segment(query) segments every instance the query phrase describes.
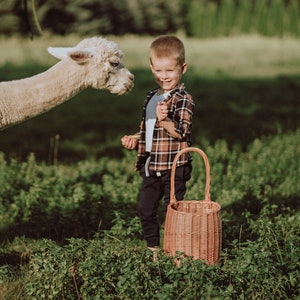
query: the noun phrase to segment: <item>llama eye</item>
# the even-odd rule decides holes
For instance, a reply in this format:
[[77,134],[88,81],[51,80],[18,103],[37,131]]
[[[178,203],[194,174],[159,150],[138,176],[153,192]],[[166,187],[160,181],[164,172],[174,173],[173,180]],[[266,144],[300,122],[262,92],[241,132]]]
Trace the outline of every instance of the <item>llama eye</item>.
[[118,67],[119,66],[119,62],[110,62],[111,66],[114,67]]

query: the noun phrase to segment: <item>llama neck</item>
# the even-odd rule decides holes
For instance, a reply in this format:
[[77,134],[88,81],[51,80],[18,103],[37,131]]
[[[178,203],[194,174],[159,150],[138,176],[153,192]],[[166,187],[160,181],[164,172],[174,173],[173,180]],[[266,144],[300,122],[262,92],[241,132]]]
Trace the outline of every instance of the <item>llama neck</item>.
[[58,63],[43,73],[24,79],[0,83],[0,128],[4,128],[20,122],[45,112],[62,103],[69,99],[86,87],[86,83],[82,79],[86,77],[83,73],[85,69],[79,65],[66,60],[63,60]]

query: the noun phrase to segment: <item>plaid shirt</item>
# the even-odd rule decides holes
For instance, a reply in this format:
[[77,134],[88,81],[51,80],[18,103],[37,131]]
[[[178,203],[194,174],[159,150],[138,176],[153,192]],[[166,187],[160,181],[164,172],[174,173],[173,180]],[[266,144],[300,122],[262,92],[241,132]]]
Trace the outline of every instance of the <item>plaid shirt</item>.
[[[170,92],[169,96],[164,100],[167,104],[168,108],[168,118],[172,120],[175,126],[175,131],[181,135],[181,139],[175,138],[170,135],[167,130],[162,127],[156,122],[154,129],[150,162],[149,167],[150,170],[159,171],[163,171],[172,168],[173,161],[177,153],[182,149],[190,146],[191,120],[194,107],[194,103],[191,95],[186,91],[183,82]],[[147,93],[146,99],[144,103],[142,119],[140,126],[138,149],[138,155],[136,167],[136,170],[140,170],[149,155],[146,151],[145,130],[146,106],[158,89],[156,89]],[[183,165],[192,159],[189,153],[184,153],[179,158],[177,162],[177,166]]]

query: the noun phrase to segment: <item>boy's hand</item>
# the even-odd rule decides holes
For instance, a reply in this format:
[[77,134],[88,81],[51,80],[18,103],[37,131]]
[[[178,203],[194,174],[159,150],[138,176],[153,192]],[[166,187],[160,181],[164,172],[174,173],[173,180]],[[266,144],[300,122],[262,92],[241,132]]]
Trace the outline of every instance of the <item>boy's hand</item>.
[[133,136],[130,136],[126,135],[121,138],[121,140],[122,146],[126,148],[131,150],[136,148],[135,147],[137,146],[138,140],[138,139]]
[[168,108],[166,103],[164,102],[158,102],[156,109],[157,120],[160,121],[164,120],[168,115]]

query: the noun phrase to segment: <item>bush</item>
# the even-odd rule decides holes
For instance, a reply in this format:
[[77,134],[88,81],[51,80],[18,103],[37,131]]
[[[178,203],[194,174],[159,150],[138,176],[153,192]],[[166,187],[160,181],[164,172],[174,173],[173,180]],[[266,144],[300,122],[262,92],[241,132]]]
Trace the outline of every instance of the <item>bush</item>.
[[[11,245],[18,245],[17,235],[32,235],[34,229],[37,236],[43,229],[42,219],[47,221],[48,228],[55,227],[57,240],[43,239],[33,241],[23,249],[15,250],[15,256],[26,252],[28,260],[22,268],[14,269],[15,264],[6,260],[7,254],[0,253],[3,262],[0,270],[1,280],[5,285],[11,280],[19,282],[19,288],[30,299],[166,299],[248,299],[252,298],[267,299],[297,299],[300,291],[299,280],[300,227],[298,175],[299,165],[299,131],[258,140],[251,144],[245,153],[238,148],[230,150],[225,142],[221,141],[204,149],[210,159],[212,179],[212,199],[222,205],[223,246],[220,264],[209,267],[201,261],[180,257],[180,268],[173,259],[160,251],[156,262],[141,240],[141,226],[135,214],[139,177],[133,173],[133,152],[128,152],[126,157],[120,161],[103,158],[97,161],[84,161],[71,166],[46,166],[36,162],[32,156],[24,163],[6,162],[3,156],[1,161],[2,191],[11,202],[2,200],[1,216],[8,215],[6,226],[11,222],[23,224],[26,219],[30,220],[22,231],[13,231]],[[187,198],[201,199],[205,177],[200,156],[194,156],[194,169],[189,185]],[[89,227],[81,226],[79,222],[88,222],[89,218],[98,220],[103,203],[107,203],[102,215],[111,218],[102,226]],[[81,237],[70,237],[67,224],[73,220],[72,226],[81,229]],[[27,226],[39,215],[44,216],[39,220],[42,226],[32,228]],[[9,253],[9,245],[6,241],[5,249]],[[12,188],[16,184],[19,190]]]
[[286,2],[281,0],[267,1],[245,1],[223,0],[218,3],[211,1],[206,1],[200,2],[195,0],[190,3],[187,15],[188,20],[186,32],[190,35],[198,37],[215,36],[226,36],[236,34],[242,34],[257,33],[268,36],[298,35],[299,29],[299,1],[293,0]]
[[[63,35],[74,33],[84,36],[98,34],[106,35],[110,34],[121,35],[127,33],[156,35],[168,33],[183,32],[191,36],[200,37],[225,36],[233,34],[257,33],[269,36],[299,35],[299,2],[295,0],[252,1],[248,0],[223,0],[219,1],[211,0],[202,1],[194,0],[175,0],[171,1],[153,0],[150,6],[148,0],[102,1],[89,0],[57,1],[53,0],[33,1],[28,5],[26,0],[20,5],[19,0],[13,0],[0,10],[1,19],[0,23],[1,33],[9,34],[19,32],[26,35],[40,34],[40,27],[47,32]],[[35,4],[35,10],[32,5]]]

